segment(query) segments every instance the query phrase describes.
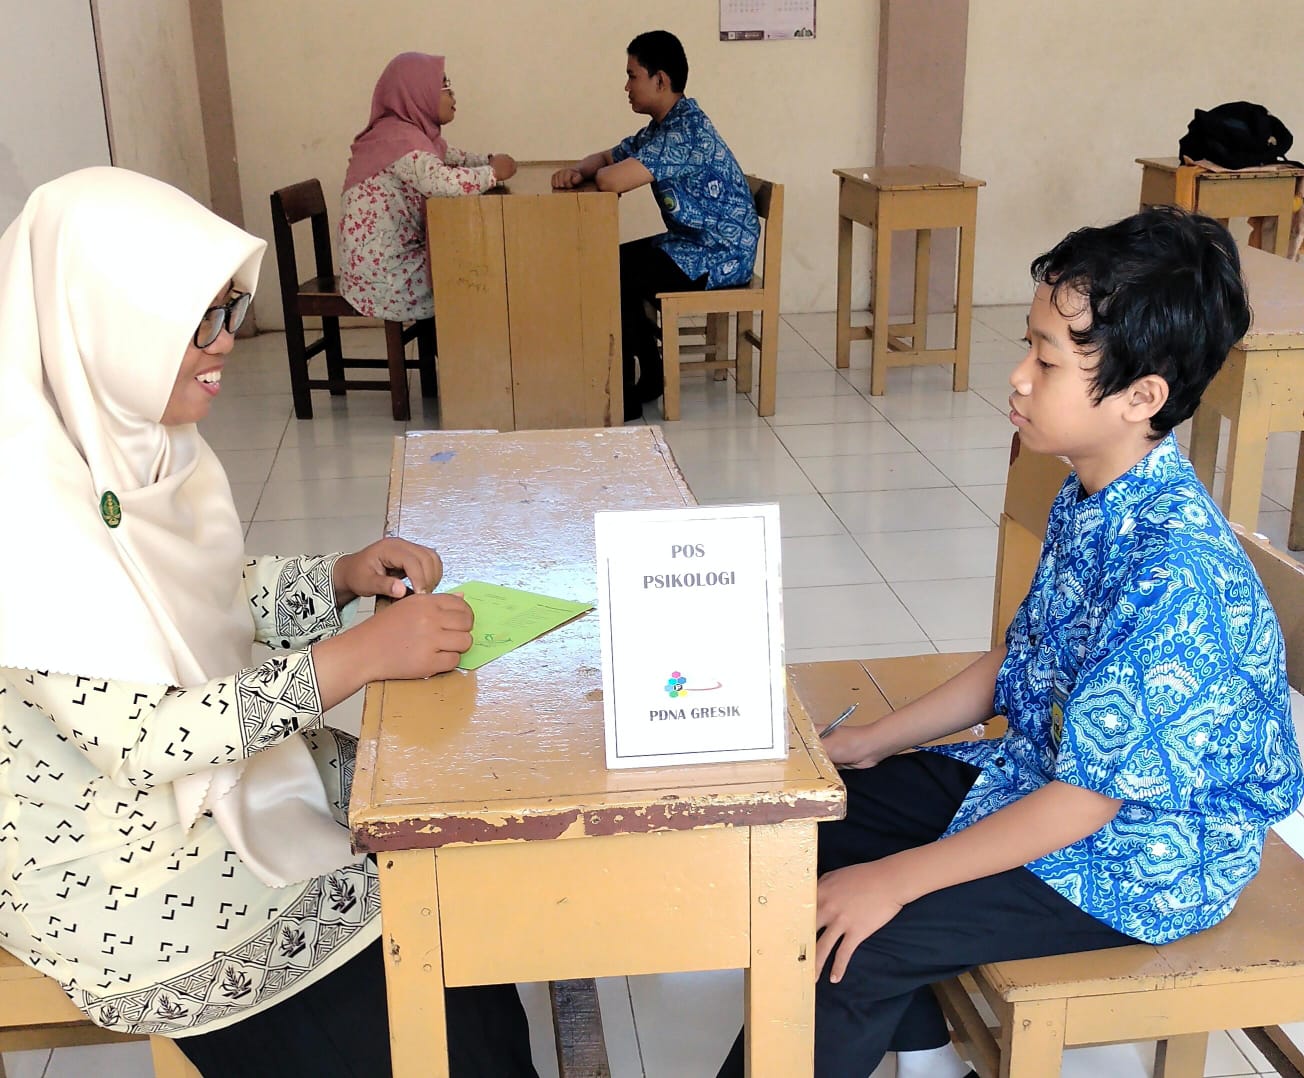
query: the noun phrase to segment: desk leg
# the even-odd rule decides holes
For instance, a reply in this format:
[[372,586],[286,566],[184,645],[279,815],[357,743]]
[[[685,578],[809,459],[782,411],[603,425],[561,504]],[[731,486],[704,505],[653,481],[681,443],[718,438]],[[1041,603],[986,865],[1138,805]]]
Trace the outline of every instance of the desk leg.
[[1221,421],[1221,415],[1208,405],[1200,405],[1192,418],[1189,458],[1197,475],[1208,491],[1212,494]]
[[931,257],[931,230],[920,228],[916,233],[915,272],[912,319],[912,352],[924,351],[927,347],[927,336],[929,288]]
[[746,1073],[752,1078],[808,1078],[813,1073],[814,1051],[816,824],[805,822],[751,827],[751,963],[745,975],[745,1043]]
[[382,943],[385,959],[393,1078],[449,1078],[441,941],[439,931],[437,880],[434,850],[415,850],[377,855],[382,909]]
[[1301,433],[1300,445],[1289,527],[1288,548],[1292,550],[1304,549],[1304,433]]
[[958,246],[956,291],[955,336],[956,361],[953,372],[953,392],[966,392],[969,387],[972,327],[973,284],[976,240],[976,191],[974,194],[970,212],[964,225],[958,229]]
[[891,337],[890,320],[890,277],[892,246],[892,230],[885,223],[886,214],[881,206],[878,221],[873,230],[873,242],[874,256],[871,286],[873,323],[871,345],[870,393],[873,397],[885,394],[888,369],[888,355]]
[[1247,371],[1238,414],[1231,417],[1230,431],[1222,505],[1227,519],[1240,524],[1251,532],[1257,531],[1257,525],[1269,427],[1270,402],[1263,397],[1268,387]]
[[[836,368],[849,368],[850,344],[850,298],[851,294],[853,222],[849,218],[839,215],[838,224],[836,339]],[[763,327],[768,331],[770,327]]]
[[1011,1010],[1009,1022],[1003,1022],[1000,1078],[1045,1078],[1049,1075],[1059,1075],[1061,1071],[1066,1023],[1066,1003],[1064,999],[1019,1003]]

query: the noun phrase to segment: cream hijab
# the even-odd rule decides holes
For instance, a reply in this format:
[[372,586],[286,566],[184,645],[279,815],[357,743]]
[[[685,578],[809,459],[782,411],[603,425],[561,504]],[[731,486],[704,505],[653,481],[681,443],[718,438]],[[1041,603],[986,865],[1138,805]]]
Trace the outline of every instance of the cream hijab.
[[[165,427],[159,423],[193,332],[204,310],[229,281],[252,292],[265,243],[222,220],[178,190],[127,170],[101,167],[74,172],[37,189],[0,239],[0,559],[5,574],[0,609],[0,666],[187,687],[236,672],[249,665],[254,623],[242,587],[243,539],[225,473],[195,426]],[[321,781],[305,745],[297,736],[249,759],[174,782],[181,823],[187,830],[208,809],[249,868],[267,884],[280,887],[325,872],[349,860],[347,834],[331,819]],[[276,818],[275,836],[259,821]]]

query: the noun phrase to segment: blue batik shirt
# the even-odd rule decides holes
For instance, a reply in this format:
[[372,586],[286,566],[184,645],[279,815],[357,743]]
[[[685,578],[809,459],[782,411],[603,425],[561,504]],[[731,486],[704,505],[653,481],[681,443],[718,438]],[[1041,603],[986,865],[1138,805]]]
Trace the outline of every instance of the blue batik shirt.
[[1026,866],[1048,885],[1090,915],[1134,939],[1161,944],[1213,925],[1229,912],[1242,888],[1256,874],[1267,827],[1293,812],[1304,795],[1304,779],[1291,716],[1282,633],[1261,583],[1230,528],[1169,435],[1129,472],[1088,497],[1071,475],[1053,505],[1041,558],[1030,589],[1007,633],[1008,654],[997,676],[994,709],[1010,721],[1004,739],[935,748],[976,765],[981,772],[948,829],[950,835],[1056,779],[1122,801],[1117,817],[1099,831]]
[[743,286],[751,281],[760,230],[753,197],[741,167],[704,112],[692,98],[682,97],[660,122],[654,121],[610,151],[614,162],[635,158],[651,172],[653,193],[668,231],[654,241],[692,281],[706,275],[708,288]]

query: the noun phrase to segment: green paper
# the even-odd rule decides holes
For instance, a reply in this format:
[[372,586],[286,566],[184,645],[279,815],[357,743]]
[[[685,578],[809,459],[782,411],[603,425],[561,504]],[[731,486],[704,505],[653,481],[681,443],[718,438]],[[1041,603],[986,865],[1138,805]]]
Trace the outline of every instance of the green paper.
[[473,670],[591,609],[593,604],[571,601],[478,581],[471,581],[447,591],[461,593],[474,612],[473,645],[462,657],[458,665],[460,669]]

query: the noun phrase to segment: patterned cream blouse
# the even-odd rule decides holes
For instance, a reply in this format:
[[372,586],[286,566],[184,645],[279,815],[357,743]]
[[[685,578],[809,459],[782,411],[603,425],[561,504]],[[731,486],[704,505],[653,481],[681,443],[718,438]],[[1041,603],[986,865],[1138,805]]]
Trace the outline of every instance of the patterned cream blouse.
[[333,812],[345,827],[355,739],[325,727],[309,643],[342,630],[352,610],[338,611],[331,582],[332,557],[258,558],[246,564],[245,583],[259,641],[282,650],[258,664],[191,690],[0,667],[0,946],[61,982],[71,999],[99,1025],[126,1033],[183,1035],[219,1028],[279,1001],[345,962],[379,936],[378,886],[372,863],[361,857],[320,878],[279,889],[266,887],[244,867],[210,816],[202,815],[188,834],[180,826],[171,782],[182,774],[238,760],[289,737],[304,736],[322,775]]

